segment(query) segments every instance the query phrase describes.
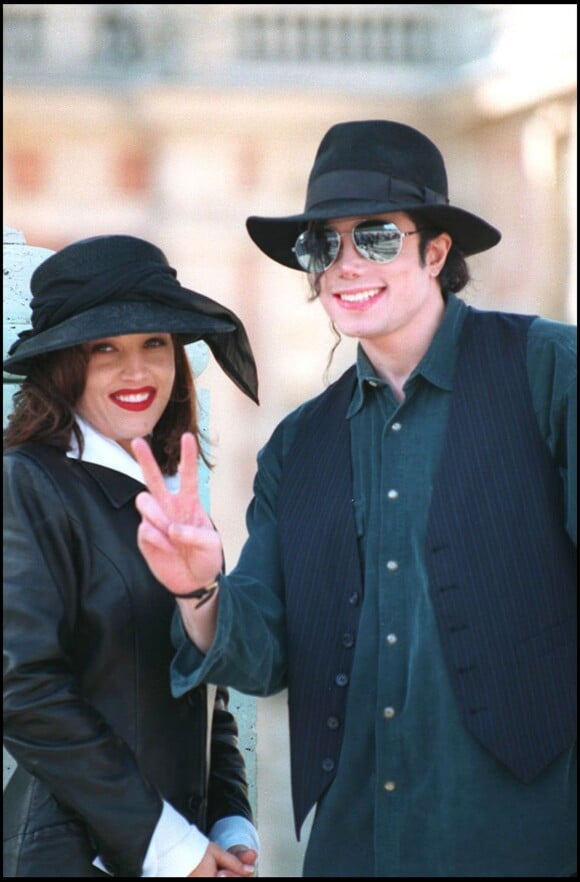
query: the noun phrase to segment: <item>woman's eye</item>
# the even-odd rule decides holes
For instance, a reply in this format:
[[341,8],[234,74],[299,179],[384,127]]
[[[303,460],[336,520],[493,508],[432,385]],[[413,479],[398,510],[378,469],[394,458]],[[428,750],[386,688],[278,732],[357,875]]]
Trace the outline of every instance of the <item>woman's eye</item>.
[[107,352],[111,351],[112,347],[110,343],[98,342],[93,344],[92,344],[90,349],[91,353],[96,352]]
[[151,347],[159,347],[166,346],[167,342],[164,338],[158,337],[149,338],[146,342],[146,346]]

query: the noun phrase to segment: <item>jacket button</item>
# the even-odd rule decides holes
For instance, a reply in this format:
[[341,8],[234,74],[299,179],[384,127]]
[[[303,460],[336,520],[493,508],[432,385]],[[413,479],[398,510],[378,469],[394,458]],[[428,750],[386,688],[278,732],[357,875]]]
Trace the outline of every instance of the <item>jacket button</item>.
[[342,645],[347,648],[351,648],[354,644],[354,636],[351,632],[347,632],[343,634],[342,641]]
[[322,762],[321,766],[322,766],[323,771],[327,772],[331,772],[334,770],[335,766],[334,760],[330,758],[325,758]]
[[343,687],[347,685],[349,681],[348,675],[345,673],[340,673],[335,677],[335,681],[338,686]]
[[334,730],[338,729],[340,724],[339,719],[335,716],[329,716],[327,719],[326,724],[329,729]]

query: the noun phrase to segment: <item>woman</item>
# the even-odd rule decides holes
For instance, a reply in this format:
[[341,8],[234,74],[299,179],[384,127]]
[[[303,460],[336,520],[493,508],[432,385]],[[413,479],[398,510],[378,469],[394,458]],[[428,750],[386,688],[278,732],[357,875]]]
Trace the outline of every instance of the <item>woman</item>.
[[130,236],[100,236],[71,244],[42,262],[31,278],[32,328],[19,336],[4,363],[5,370],[24,377],[4,439],[4,574],[4,744],[19,764],[5,791],[4,876],[180,876],[251,875],[257,854],[257,835],[252,823],[243,761],[237,747],[237,731],[225,690],[202,686],[175,700],[169,692],[170,626],[174,602],[149,573],[135,542],[139,518],[133,500],[143,488],[143,476],[129,445],[135,436],[147,436],[168,486],[176,489],[180,437],[186,429],[199,439],[194,384],[184,345],[203,338],[227,375],[257,403],[257,379],[252,353],[243,325],[234,313],[198,293],[182,288],[163,253],[150,243]]

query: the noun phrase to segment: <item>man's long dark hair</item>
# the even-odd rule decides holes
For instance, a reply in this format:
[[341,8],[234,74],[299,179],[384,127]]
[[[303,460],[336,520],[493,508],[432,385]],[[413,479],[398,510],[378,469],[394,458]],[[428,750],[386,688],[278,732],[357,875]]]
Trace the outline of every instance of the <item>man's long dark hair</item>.
[[[466,287],[471,278],[468,266],[464,255],[456,245],[452,244],[438,278],[445,301],[449,293],[458,293]],[[421,213],[407,212],[416,229],[420,229],[419,240],[419,254],[421,265],[425,265],[426,248],[429,242],[445,231],[435,227],[424,219]]]

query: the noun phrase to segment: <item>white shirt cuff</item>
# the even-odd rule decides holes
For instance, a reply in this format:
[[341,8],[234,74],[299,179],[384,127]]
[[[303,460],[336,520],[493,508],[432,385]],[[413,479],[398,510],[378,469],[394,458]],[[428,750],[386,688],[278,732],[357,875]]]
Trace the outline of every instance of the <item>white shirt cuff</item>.
[[[145,856],[141,877],[186,877],[202,860],[210,840],[194,825],[192,825],[167,802],[163,800],[163,810],[155,829]],[[215,823],[210,833],[210,839],[225,850],[234,845],[244,845],[259,852],[259,841],[257,831],[251,822],[241,816],[228,816]],[[103,871],[107,871],[98,855],[93,862],[94,866]]]
[[[145,856],[141,877],[186,877],[201,862],[209,843],[208,839],[196,826],[191,824],[168,803],[164,801],[162,812],[155,829]],[[99,857],[92,862],[98,869],[107,872]]]

